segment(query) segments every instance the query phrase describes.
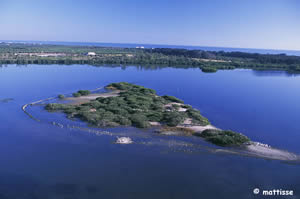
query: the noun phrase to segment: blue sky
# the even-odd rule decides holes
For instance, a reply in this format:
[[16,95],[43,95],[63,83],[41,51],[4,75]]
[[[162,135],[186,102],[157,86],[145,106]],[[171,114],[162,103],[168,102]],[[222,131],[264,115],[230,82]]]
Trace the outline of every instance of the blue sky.
[[103,42],[118,43],[137,43],[160,44],[191,45],[229,47],[254,48],[281,49],[300,50],[300,1],[296,0],[182,0],[111,0],[104,1],[87,0],[0,0],[0,40],[24,40],[57,41]]

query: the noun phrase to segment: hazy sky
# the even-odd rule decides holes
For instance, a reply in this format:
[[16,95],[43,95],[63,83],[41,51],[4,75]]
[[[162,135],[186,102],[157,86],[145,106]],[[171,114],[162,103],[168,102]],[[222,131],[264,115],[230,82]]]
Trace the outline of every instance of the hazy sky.
[[105,1],[97,0],[0,0],[0,40],[26,40],[59,41],[103,42],[118,43],[140,43],[186,45],[254,48],[287,49],[300,50],[300,0],[191,0],[109,0]]

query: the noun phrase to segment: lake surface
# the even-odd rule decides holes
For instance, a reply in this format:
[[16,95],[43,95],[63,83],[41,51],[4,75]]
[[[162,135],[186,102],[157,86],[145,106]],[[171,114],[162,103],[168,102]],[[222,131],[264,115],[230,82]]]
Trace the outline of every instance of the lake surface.
[[[198,69],[178,69],[174,68],[146,69],[139,67],[97,67],[81,65],[64,66],[52,65],[36,65],[20,66],[11,65],[0,68],[0,99],[13,98],[14,100],[0,102],[0,198],[44,199],[115,198],[155,198],[159,199],[176,198],[217,198],[264,198],[253,194],[253,188],[259,188],[263,190],[280,189],[293,190],[295,194],[292,198],[300,198],[300,165],[272,160],[211,152],[199,149],[184,147],[186,142],[194,145],[212,147],[200,138],[168,137],[147,137],[147,132],[131,129],[132,133],[141,133],[141,137],[133,137],[137,144],[127,145],[114,145],[115,137],[106,135],[98,136],[78,129],[60,128],[46,122],[53,119],[68,122],[62,114],[44,112],[42,107],[28,109],[37,117],[42,118],[42,122],[33,121],[20,109],[23,105],[37,100],[72,92],[82,89],[94,89],[112,82],[126,81],[154,89],[161,95],[174,95],[196,108],[216,126],[223,129],[229,129],[243,133],[255,141],[269,144],[274,147],[300,154],[300,76],[289,75],[284,72],[273,72],[245,70],[219,71],[213,74],[203,73]],[[120,133],[123,129],[107,129],[113,133]]]

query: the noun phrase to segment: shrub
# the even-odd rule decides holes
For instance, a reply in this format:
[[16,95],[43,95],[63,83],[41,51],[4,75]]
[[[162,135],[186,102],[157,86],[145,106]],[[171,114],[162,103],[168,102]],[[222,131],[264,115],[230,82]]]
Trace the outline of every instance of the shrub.
[[89,105],[90,106],[93,108],[97,108],[96,109],[103,107],[103,104],[96,100],[94,100],[90,102]]
[[147,116],[150,122],[151,121],[156,122],[160,122],[163,118],[163,113],[161,112],[155,112],[153,111],[152,113],[152,111],[148,113]]
[[189,105],[186,104],[182,105],[182,108],[190,109],[193,108]]
[[119,124],[115,122],[105,119],[101,119],[103,120],[98,121],[97,126],[102,127],[115,127],[119,126]]
[[184,116],[182,113],[178,112],[167,111],[169,112],[165,112],[163,118],[163,122],[165,122],[168,126],[172,126],[173,127],[178,125],[183,122],[185,117]]
[[150,125],[148,121],[146,116],[142,114],[137,114],[139,113],[131,115],[130,119],[132,123],[135,127],[142,128],[146,128],[150,127]]
[[91,92],[88,90],[79,90],[78,93],[83,96],[89,95]]
[[181,106],[177,104],[172,104],[172,106],[175,110],[179,110],[177,109],[181,108]]
[[73,97],[80,97],[82,95],[79,93],[73,93],[73,95],[72,93]]
[[197,110],[192,108],[188,108],[186,112],[191,119],[192,117],[193,123],[205,126],[206,125],[210,124],[210,123],[207,118],[203,117],[200,113],[201,112]]
[[46,110],[50,111],[63,110],[67,108],[69,108],[72,106],[64,104],[50,103],[51,104],[47,104],[45,107]]
[[61,94],[59,95],[58,96],[59,99],[64,99],[65,97],[65,96]]
[[158,102],[156,103],[152,103],[150,107],[150,109],[155,111],[156,110],[162,110],[163,106],[163,104]]
[[122,82],[118,83],[114,83],[110,84],[107,86],[106,87],[106,88],[111,89],[126,90],[130,89],[134,86],[133,85],[126,82]]
[[75,117],[75,116],[77,113],[75,108],[71,107],[66,107],[65,109],[64,107],[64,111],[63,109],[64,113],[68,114],[68,116],[72,118]]
[[217,69],[212,67],[203,67],[201,68],[202,72],[209,73],[213,73],[217,72]]
[[140,89],[140,93],[141,92],[144,94],[156,94],[156,91],[152,89],[144,88],[144,87]]
[[179,103],[183,103],[185,102],[173,96],[169,96],[165,95],[166,96],[162,96],[163,98],[169,101]]
[[128,114],[128,113],[123,107],[113,106],[108,106],[107,105],[106,110],[118,115],[127,116]]
[[101,118],[98,114],[89,112],[82,112],[80,115],[81,118],[86,121],[90,123],[90,124],[97,125],[97,124],[101,119]]
[[116,117],[115,121],[121,125],[128,126],[132,125],[131,121],[127,118],[125,117],[119,116],[117,117]]
[[229,130],[223,131],[225,130],[223,130],[209,129],[205,130],[199,135],[204,138],[208,141],[214,144],[221,146],[239,146],[250,141],[251,140],[247,137],[239,133],[234,132]]

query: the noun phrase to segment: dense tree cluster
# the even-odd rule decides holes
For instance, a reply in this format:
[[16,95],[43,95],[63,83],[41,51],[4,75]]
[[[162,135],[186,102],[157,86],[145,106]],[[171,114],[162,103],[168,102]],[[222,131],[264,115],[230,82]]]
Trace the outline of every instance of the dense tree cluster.
[[202,137],[206,140],[214,144],[221,146],[239,146],[246,143],[250,142],[250,139],[244,135],[228,130],[206,129],[208,130],[204,130],[201,134],[193,134]]
[[[66,113],[69,117],[73,118],[76,117],[88,122],[90,124],[100,127],[111,127],[123,125],[124,126],[134,126],[140,128],[145,128],[150,127],[150,122],[159,122],[162,124],[169,126],[176,126],[183,123],[185,119],[190,118],[193,124],[201,125],[205,125],[209,124],[208,120],[201,115],[199,111],[188,105],[176,104],[175,103],[184,103],[179,99],[172,96],[158,96],[154,90],[140,86],[123,82],[119,83],[114,83],[107,86],[108,89],[117,89],[121,91],[119,96],[106,98],[100,97],[87,103],[78,105],[60,104],[56,104],[54,103],[46,105],[46,109],[50,111],[56,111],[60,110]],[[187,108],[187,112],[180,112],[178,108]],[[166,104],[174,103],[174,106],[170,106],[166,107]]]

